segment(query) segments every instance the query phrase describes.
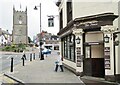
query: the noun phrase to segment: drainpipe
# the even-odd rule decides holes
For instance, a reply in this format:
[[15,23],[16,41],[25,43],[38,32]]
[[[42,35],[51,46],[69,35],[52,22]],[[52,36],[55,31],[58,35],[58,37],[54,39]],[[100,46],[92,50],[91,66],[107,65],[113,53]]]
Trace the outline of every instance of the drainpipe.
[[[113,46],[114,50],[114,70],[115,82],[116,80],[116,59],[115,50],[114,37],[113,38],[113,44],[114,48]],[[113,33],[113,35],[114,35],[114,34]]]

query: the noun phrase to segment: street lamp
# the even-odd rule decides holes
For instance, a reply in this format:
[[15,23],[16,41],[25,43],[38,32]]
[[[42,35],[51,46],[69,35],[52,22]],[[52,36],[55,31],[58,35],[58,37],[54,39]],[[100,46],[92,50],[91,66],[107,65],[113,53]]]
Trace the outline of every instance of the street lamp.
[[81,39],[80,39],[78,36],[76,40],[77,44],[80,44]]
[[[38,8],[37,7],[40,7],[40,35],[41,33],[41,4],[40,2],[39,6],[36,6],[35,5],[34,10],[38,10]],[[41,59],[41,34],[39,40],[40,50],[40,52],[39,55]]]
[[104,42],[107,43],[109,43],[109,38],[107,34],[104,38]]

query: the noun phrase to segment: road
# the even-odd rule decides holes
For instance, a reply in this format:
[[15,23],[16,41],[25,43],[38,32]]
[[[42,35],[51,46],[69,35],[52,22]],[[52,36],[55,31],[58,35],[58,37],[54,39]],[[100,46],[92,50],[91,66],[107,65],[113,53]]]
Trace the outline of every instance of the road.
[[[11,65],[11,58],[13,58],[13,66],[14,66],[21,63],[22,66],[22,59],[21,59],[23,54],[21,53],[4,53],[6,54],[3,53],[1,54],[0,55],[0,72],[4,72],[4,70],[9,69],[10,69]],[[26,61],[30,60],[30,53],[25,53],[27,60]],[[39,54],[34,54],[37,55]],[[33,58],[33,55],[32,56]]]
[[[7,83],[10,83],[15,82],[13,83],[17,82],[13,80],[12,79],[5,76],[4,75],[5,72],[8,71],[10,72],[11,64],[11,58],[13,58],[13,68],[17,65],[21,65],[22,67],[22,59],[21,59],[23,55],[23,53],[8,52],[4,52],[0,51],[0,85],[1,85],[1,84],[3,81]],[[35,58],[39,58],[38,54],[39,56],[38,52],[39,54],[39,50],[37,49],[29,48],[29,51],[25,52],[25,53],[27,60],[25,60],[25,63],[29,61],[30,61],[30,55],[31,53],[35,53]],[[32,58],[33,60],[33,56],[32,54]]]

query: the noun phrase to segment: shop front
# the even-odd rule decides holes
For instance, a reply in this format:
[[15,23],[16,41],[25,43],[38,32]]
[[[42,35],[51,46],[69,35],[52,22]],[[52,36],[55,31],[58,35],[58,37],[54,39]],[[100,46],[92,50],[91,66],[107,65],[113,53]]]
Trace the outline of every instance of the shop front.
[[103,37],[103,33],[101,32],[90,32],[85,34],[84,50],[84,57],[83,64],[84,62],[83,66],[84,74],[89,76],[100,77],[104,77],[105,73],[104,64],[104,50]]
[[[105,80],[115,81],[115,77],[114,70],[115,72],[115,67],[117,68],[115,64],[114,57],[114,46],[113,41],[114,43],[113,36],[114,32],[117,31],[117,28],[113,26],[113,21],[119,16],[112,14],[114,13],[105,13],[101,14],[89,16],[77,18],[70,22],[66,27],[61,30],[60,31],[58,34],[60,36],[61,40],[61,48],[62,56],[64,56],[64,65],[71,70],[76,73],[76,75],[84,76],[84,75],[96,77],[101,77],[107,79]],[[106,35],[107,37],[108,35],[109,42],[105,42]]]

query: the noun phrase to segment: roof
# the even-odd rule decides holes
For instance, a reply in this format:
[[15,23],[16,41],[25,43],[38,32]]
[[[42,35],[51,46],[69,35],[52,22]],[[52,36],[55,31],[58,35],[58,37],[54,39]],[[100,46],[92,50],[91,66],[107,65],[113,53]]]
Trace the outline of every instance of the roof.
[[74,19],[74,21],[84,21],[95,20],[99,20],[108,19],[113,21],[114,19],[118,17],[118,15],[114,15],[114,13],[104,13],[100,14],[94,15],[82,17]]
[[2,30],[0,27],[0,36],[3,34],[11,35],[8,31]]

